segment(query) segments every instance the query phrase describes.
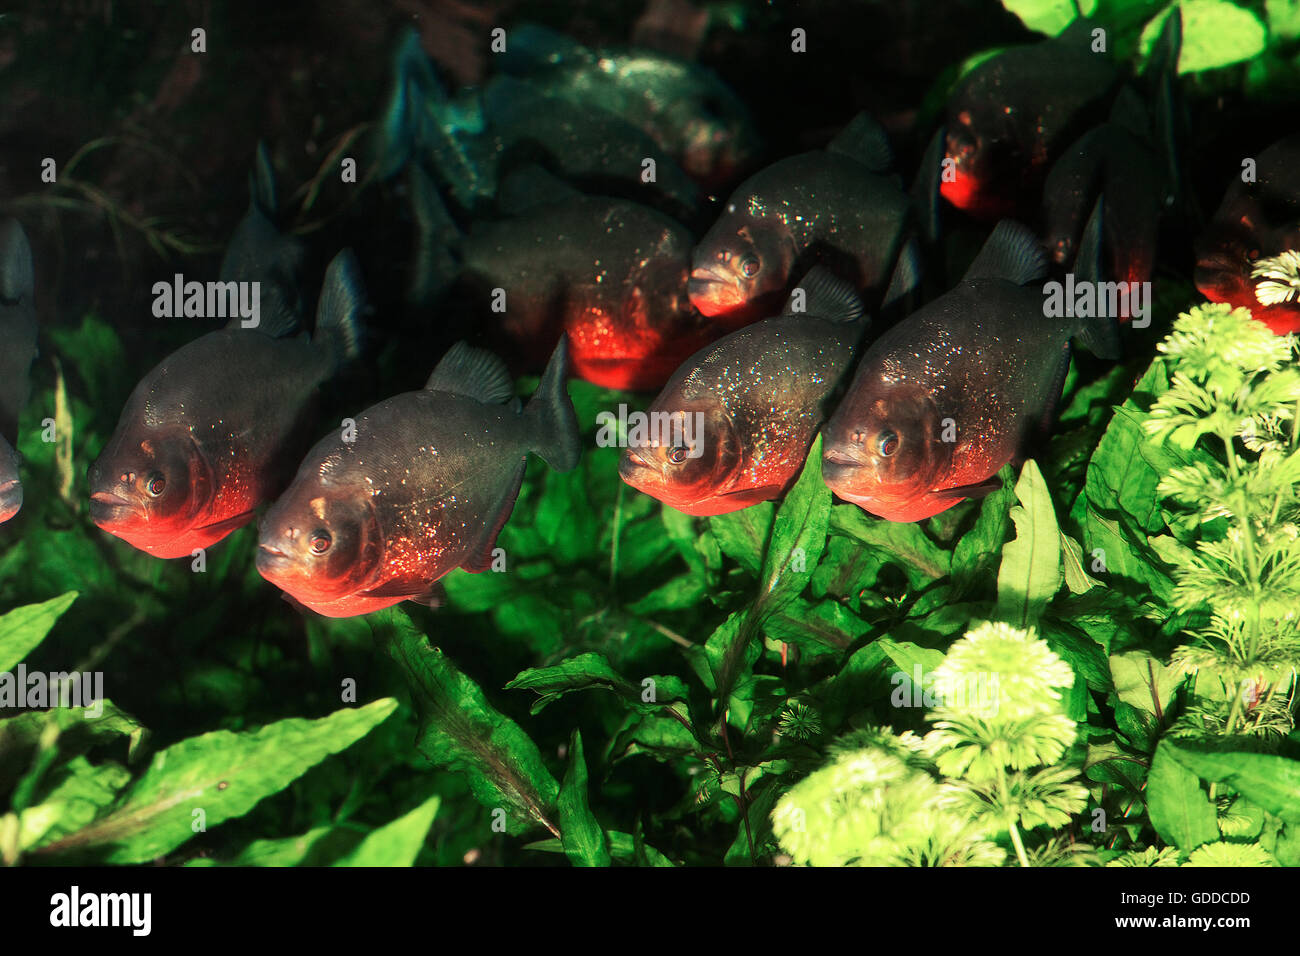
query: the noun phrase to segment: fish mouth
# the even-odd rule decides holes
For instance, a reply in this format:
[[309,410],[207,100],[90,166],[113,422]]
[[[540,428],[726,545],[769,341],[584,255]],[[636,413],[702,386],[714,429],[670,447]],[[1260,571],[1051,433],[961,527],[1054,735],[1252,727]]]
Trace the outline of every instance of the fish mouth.
[[16,479],[0,482],[0,524],[9,520],[20,510],[23,501],[23,491],[20,481]]
[[624,450],[618,469],[620,477],[626,482],[634,487],[640,487],[645,476],[657,472],[653,465],[634,450],[630,448]]
[[269,580],[273,580],[272,576],[289,568],[293,563],[292,557],[280,549],[265,543],[259,543],[255,561],[256,568],[261,575]]
[[746,300],[743,292],[732,279],[720,275],[705,267],[697,267],[691,273],[687,282],[687,292],[693,306],[706,317],[711,317],[731,311],[745,304]]
[[125,498],[107,491],[97,491],[90,496],[90,515],[93,522],[100,527],[119,524],[125,519],[132,517],[145,518],[137,504]]
[[854,485],[859,483],[859,479],[867,462],[855,452],[833,446],[823,452],[822,475],[824,483],[836,494],[845,497],[845,492],[852,492]]

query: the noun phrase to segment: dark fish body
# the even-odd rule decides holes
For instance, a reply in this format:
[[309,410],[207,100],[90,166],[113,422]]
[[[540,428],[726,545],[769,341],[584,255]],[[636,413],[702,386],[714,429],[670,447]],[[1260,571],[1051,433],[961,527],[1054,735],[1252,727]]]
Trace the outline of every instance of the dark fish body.
[[604,387],[638,389],[659,387],[685,358],[723,331],[694,312],[686,296],[686,285],[692,237],[684,227],[654,210],[621,200],[574,195],[561,200],[531,206],[508,220],[476,223],[461,248],[464,277],[484,295],[497,288],[506,290],[505,313],[492,315],[507,346],[527,366],[538,367],[562,336],[567,336],[573,374]]
[[1086,223],[1098,197],[1102,197],[1102,261],[1108,281],[1148,282],[1153,272],[1160,223],[1167,186],[1163,163],[1149,140],[1119,124],[1109,121],[1084,134],[1057,162],[1047,177],[1043,199],[1044,241],[1055,264],[1066,268],[1076,260]]
[[23,501],[23,491],[18,468],[19,463],[16,452],[4,437],[0,435],[0,524],[6,522],[15,516],[21,508]]
[[327,272],[313,341],[298,336],[276,337],[260,329],[240,329],[238,317],[229,327],[203,336],[171,354],[141,380],[128,400],[115,431],[90,472],[92,519],[104,530],[159,558],[181,557],[208,546],[252,520],[256,507],[272,499],[290,478],[301,451],[310,442],[317,392],[345,359],[355,354],[357,315],[361,309],[355,261],[349,251],[337,256]]
[[690,285],[691,302],[704,314],[735,326],[775,313],[797,277],[816,265],[822,265],[857,288],[883,291],[904,244],[910,202],[895,178],[882,174],[890,163],[888,148],[879,129],[861,116],[830,148],[785,158],[751,176],[730,196],[723,213],[695,249]]
[[647,51],[603,49],[594,51],[544,27],[525,25],[512,29],[506,55],[502,57],[502,70],[526,80],[549,97],[565,101],[582,110],[597,109],[618,116],[647,135],[694,179],[709,187],[727,182],[737,171],[747,165],[758,150],[757,138],[743,102],[713,73],[700,65]]
[[1049,168],[1068,146],[1093,124],[1103,121],[1121,81],[1121,73],[1105,55],[1091,52],[1091,34],[1079,21],[1058,38],[1005,50],[975,67],[957,83],[948,101],[945,156],[951,163],[952,175],[943,179],[939,190],[948,201],[976,218],[993,221],[1006,216],[1031,214]]
[[514,506],[529,452],[537,453],[559,470],[572,469],[580,456],[577,423],[565,390],[564,348],[559,346],[533,398],[521,412],[504,365],[490,354],[458,344],[444,358],[423,390],[395,396],[356,415],[354,440],[346,440],[341,430],[320,441],[306,456],[292,484],[261,521],[258,572],[302,604],[327,616],[354,616],[427,595],[435,582],[456,566],[479,572],[490,566],[497,536]]
[[1017,224],[1006,221],[998,227],[961,283],[885,332],[865,353],[846,395],[826,426],[822,476],[836,495],[890,521],[918,521],[943,511],[965,498],[985,493],[1001,467],[1019,456],[1029,436],[1047,422],[1060,395],[1072,336],[1106,358],[1118,356],[1118,341],[1112,320],[1045,317],[1041,283],[1046,265],[1033,235]]
[[1259,280],[1250,275],[1257,260],[1300,248],[1300,135],[1292,135],[1272,145],[1256,158],[1256,182],[1246,183],[1236,176],[1209,225],[1197,241],[1196,286],[1209,300],[1247,308],[1278,334],[1300,331],[1300,302],[1296,298],[1265,304],[1259,298]]
[[30,396],[30,367],[37,354],[37,320],[34,303],[34,282],[31,250],[25,233],[17,220],[0,221],[0,524],[16,515],[22,503],[22,489],[14,447],[17,443],[18,417]]
[[734,511],[778,496],[797,478],[817,429],[825,418],[825,401],[846,373],[868,321],[851,287],[817,268],[800,283],[806,295],[805,311],[763,320],[736,331],[699,351],[679,368],[650,407],[650,414],[700,422],[700,430],[692,436],[683,431],[680,444],[642,442],[628,447],[620,464],[620,476],[630,485],[689,515],[713,515]]
[[[394,63],[392,92],[379,126],[378,170],[386,178],[412,163],[424,163],[449,190],[459,208],[472,212],[490,204],[500,185],[515,168],[535,163],[581,188],[649,203],[681,217],[691,216],[698,202],[698,186],[650,136],[624,118],[592,104],[585,106],[554,96],[518,77],[498,74],[482,90],[452,98],[439,81],[413,29],[400,44]],[[643,162],[655,159],[655,175],[652,182],[643,181]]]

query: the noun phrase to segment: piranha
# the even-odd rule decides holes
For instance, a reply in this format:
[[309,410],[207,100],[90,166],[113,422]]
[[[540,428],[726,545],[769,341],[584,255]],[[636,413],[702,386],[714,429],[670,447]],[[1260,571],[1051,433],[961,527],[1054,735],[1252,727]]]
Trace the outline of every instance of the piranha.
[[34,303],[35,288],[30,244],[22,227],[15,219],[0,220],[0,523],[7,521],[17,513],[23,501],[23,492],[18,469],[18,456],[14,449],[17,441],[18,417],[28,398],[30,389],[29,371],[37,352],[37,321]]
[[947,106],[945,162],[950,173],[942,179],[940,190],[945,199],[972,216],[987,221],[1030,213],[1050,166],[1069,144],[1091,126],[1105,119],[1110,102],[1122,82],[1121,73],[1105,54],[1093,52],[1092,24],[1078,19],[1058,37],[1002,51],[970,70],[954,87]]
[[1056,266],[1069,267],[1078,257],[1088,215],[1101,197],[1104,222],[1100,253],[1106,279],[1133,283],[1149,281],[1153,273],[1160,222],[1166,204],[1167,182],[1161,160],[1147,137],[1117,122],[1106,122],[1083,135],[1056,164],[1048,175],[1044,192],[1044,242]]
[[531,400],[521,410],[506,366],[492,354],[458,342],[440,362],[421,391],[399,394],[356,415],[354,435],[339,431],[324,438],[308,453],[290,487],[261,519],[257,567],[262,576],[302,604],[328,617],[361,615],[406,600],[429,601],[434,583],[455,567],[479,572],[491,567],[497,536],[513,510],[530,451],[561,472],[575,468],[580,454],[577,420],[565,388],[565,345],[559,343]]
[[5,438],[0,435],[0,524],[6,522],[15,516],[21,508],[23,501],[23,492],[18,468],[19,464],[17,454]]
[[993,489],[1001,466],[1018,459],[1032,435],[1049,427],[1068,367],[1072,338],[1102,358],[1119,358],[1118,328],[1113,318],[1052,318],[1045,315],[1042,285],[1047,259],[1028,228],[1009,220],[999,224],[957,287],[922,307],[878,338],[864,355],[847,393],[824,430],[823,478],[835,494],[882,518],[903,522],[919,521]]
[[[500,345],[522,368],[537,368],[562,336],[568,337],[573,374],[610,389],[657,389],[690,354],[726,331],[693,311],[685,290],[692,236],[683,226],[657,211],[620,199],[585,196],[533,166],[503,183],[501,205],[508,219],[476,221],[454,250],[460,282],[491,320]],[[455,230],[432,188],[412,191],[423,198],[424,208],[416,213],[425,234],[442,236]],[[501,312],[489,307],[502,289]]]
[[130,396],[111,439],[90,469],[91,517],[100,528],[159,558],[181,557],[211,545],[253,519],[255,508],[269,501],[285,486],[310,438],[318,389],[358,352],[363,298],[355,256],[347,249],[334,258],[326,271],[313,339],[295,335],[296,324],[264,318],[257,328],[241,329],[239,318],[175,351],[144,377]]
[[[490,205],[507,175],[523,165],[540,164],[559,177],[584,189],[647,203],[677,218],[691,218],[699,202],[699,187],[651,137],[627,120],[596,106],[581,106],[540,89],[523,79],[502,73],[482,88],[452,98],[439,82],[414,30],[408,31],[396,54],[390,98],[378,126],[377,170],[384,179],[413,164],[426,165],[461,210],[474,214]],[[644,178],[646,159],[654,159],[654,178]]]
[[[695,248],[689,287],[690,300],[701,313],[735,328],[774,313],[787,294],[794,278],[819,263],[860,289],[873,290],[877,299],[904,249],[910,214],[910,200],[896,178],[885,174],[893,160],[883,130],[866,115],[860,115],[824,149],[785,158],[751,176],[729,197],[724,212]],[[907,289],[892,290],[884,296],[886,303]]]
[[568,102],[580,110],[598,109],[619,116],[642,131],[679,163],[692,178],[709,188],[725,184],[750,162],[760,146],[748,111],[739,97],[711,71],[698,64],[643,50],[590,49],[553,30],[534,24],[522,24],[511,29],[506,52],[498,59],[502,71],[526,80],[548,96]]
[[1285,266],[1290,254],[1300,249],[1300,166],[1300,135],[1291,135],[1270,146],[1256,157],[1254,183],[1234,179],[1206,231],[1197,239],[1197,261],[1194,277],[1196,286],[1208,299],[1250,309],[1254,317],[1266,323],[1277,335],[1300,331],[1300,261],[1292,261],[1290,268],[1267,269],[1268,260],[1276,260],[1278,267]]
[[783,313],[734,332],[694,354],[673,376],[647,412],[651,427],[645,440],[624,450],[619,470],[624,482],[690,515],[719,515],[779,496],[798,476],[815,433],[825,417],[825,403],[849,367],[869,320],[853,288],[820,267],[814,267],[791,295]]
[[[1133,92],[1125,74],[1107,54],[1096,22],[1079,18],[1058,36],[1035,44],[1012,47],[983,60],[960,79],[951,92],[946,110],[944,164],[940,190],[944,198],[973,217],[991,223],[1005,217],[1033,217],[1047,176],[1058,159],[1091,127],[1106,121],[1122,91]],[[1182,43],[1182,13],[1175,7],[1163,23],[1140,81],[1147,98],[1157,105],[1157,138],[1170,147],[1180,136],[1173,123],[1177,112],[1176,76]],[[1118,196],[1115,183],[1108,180],[1107,191]],[[1089,200],[1078,207],[1085,211],[1093,205]]]

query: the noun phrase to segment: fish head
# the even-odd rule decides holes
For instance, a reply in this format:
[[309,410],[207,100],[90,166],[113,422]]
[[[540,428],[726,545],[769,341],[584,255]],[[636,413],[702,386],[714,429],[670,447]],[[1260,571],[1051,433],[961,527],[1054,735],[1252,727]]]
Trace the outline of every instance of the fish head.
[[23,489],[19,478],[17,454],[4,437],[0,436],[0,523],[6,522],[15,516],[20,509],[23,502]]
[[619,465],[619,476],[631,486],[687,514],[710,514],[708,502],[727,491],[740,471],[743,459],[743,447],[739,430],[721,403],[706,398],[654,403],[646,429],[630,428],[626,447]]
[[933,397],[920,386],[890,381],[883,377],[856,383],[825,427],[822,469],[825,482],[837,496],[859,504],[874,514],[887,514],[933,490],[952,459],[953,444],[941,441],[942,419]]
[[259,547],[255,564],[262,577],[306,604],[335,601],[365,588],[376,574],[382,559],[382,534],[369,490],[354,486],[332,486],[302,475],[266,513],[259,524]]
[[210,504],[216,491],[212,470],[189,430],[183,427],[149,428],[121,427],[89,470],[91,518],[100,528],[146,550],[154,550],[158,544],[191,527]]
[[689,300],[699,312],[708,318],[734,319],[741,323],[776,313],[777,299],[783,297],[794,259],[793,244],[782,241],[777,230],[738,212],[733,205],[696,247],[688,285]]

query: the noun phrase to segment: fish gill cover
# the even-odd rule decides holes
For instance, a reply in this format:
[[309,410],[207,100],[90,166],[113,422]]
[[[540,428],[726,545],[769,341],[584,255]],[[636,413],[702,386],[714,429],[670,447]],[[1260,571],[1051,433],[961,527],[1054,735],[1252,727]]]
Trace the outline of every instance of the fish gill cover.
[[1300,4],[1217,0],[959,0],[935,18],[923,3],[393,3],[317,4],[18,4],[0,23],[0,688],[0,864],[234,865],[1287,866],[1300,864],[1300,739],[1295,728],[1300,622],[1300,186],[1294,161],[1300,77]]

